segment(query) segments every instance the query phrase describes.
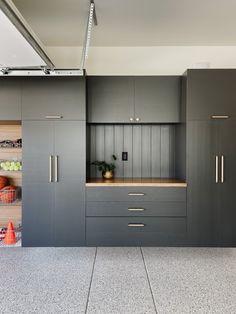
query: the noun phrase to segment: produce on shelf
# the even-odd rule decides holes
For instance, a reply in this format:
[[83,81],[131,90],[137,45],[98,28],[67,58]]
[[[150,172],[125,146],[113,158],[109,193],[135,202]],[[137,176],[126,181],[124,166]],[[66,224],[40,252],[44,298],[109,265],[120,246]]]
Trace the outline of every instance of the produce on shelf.
[[22,162],[20,161],[1,161],[0,164],[1,169],[5,171],[21,171],[22,169]]
[[0,190],[8,185],[8,178],[3,176],[0,176]]
[[8,186],[4,187],[4,188],[0,190],[0,201],[4,203],[14,203],[12,202],[16,201],[17,195],[17,187],[13,186]]

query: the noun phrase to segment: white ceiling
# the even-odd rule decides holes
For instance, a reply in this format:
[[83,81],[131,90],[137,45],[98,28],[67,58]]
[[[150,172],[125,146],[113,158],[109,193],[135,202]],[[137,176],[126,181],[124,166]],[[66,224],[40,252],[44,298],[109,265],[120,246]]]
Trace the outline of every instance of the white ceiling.
[[[92,46],[180,46],[185,45],[204,46],[219,45],[225,46],[236,45],[236,20],[235,16],[236,8],[236,0],[95,0],[96,9],[98,21],[98,26],[93,30],[92,41]],[[88,11],[89,4],[89,0],[12,0],[42,42],[47,46],[81,46],[83,42]]]

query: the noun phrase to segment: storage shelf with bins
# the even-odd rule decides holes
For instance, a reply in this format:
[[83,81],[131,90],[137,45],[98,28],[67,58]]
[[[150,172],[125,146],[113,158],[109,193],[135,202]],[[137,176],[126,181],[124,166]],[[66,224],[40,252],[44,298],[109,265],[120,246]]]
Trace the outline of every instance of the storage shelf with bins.
[[[9,147],[9,144],[7,142],[8,147],[4,147],[4,141],[9,142],[15,143],[17,140],[22,138],[22,130],[21,123],[12,122],[7,122],[7,124],[5,123],[0,124],[0,176],[6,178],[7,182],[4,187],[0,190],[0,230],[4,230],[6,228],[9,221],[13,222],[15,229],[17,230],[21,230],[21,222],[22,210],[21,197],[22,177],[22,173],[20,165],[22,158],[22,147]],[[18,162],[13,168],[9,167],[12,170],[4,170],[1,163],[6,161],[15,163]],[[17,238],[20,239],[20,231],[17,234]],[[0,247],[4,244],[0,239]]]

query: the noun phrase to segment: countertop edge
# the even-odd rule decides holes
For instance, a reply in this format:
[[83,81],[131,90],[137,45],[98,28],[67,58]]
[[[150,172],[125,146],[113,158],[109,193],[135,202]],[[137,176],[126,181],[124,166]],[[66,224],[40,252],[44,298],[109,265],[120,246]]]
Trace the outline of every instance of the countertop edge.
[[103,182],[105,183],[86,183],[86,187],[126,187],[124,186],[131,187],[176,187],[185,188],[187,187],[187,183],[107,183]]

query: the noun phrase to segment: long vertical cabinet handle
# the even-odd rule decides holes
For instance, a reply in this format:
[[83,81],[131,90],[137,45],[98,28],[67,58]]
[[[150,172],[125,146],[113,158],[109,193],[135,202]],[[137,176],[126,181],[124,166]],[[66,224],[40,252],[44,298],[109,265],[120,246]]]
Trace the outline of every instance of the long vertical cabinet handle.
[[54,182],[52,180],[52,167],[53,157],[51,154],[49,157],[49,183],[50,183]]
[[219,157],[217,154],[215,157],[215,182],[218,183],[219,181]]
[[224,155],[221,155],[221,183],[224,183],[225,175],[224,173],[225,161]]
[[55,157],[54,166],[55,167],[54,169],[55,173],[54,171],[55,174],[55,177],[54,182],[58,182],[58,156],[57,155],[53,156]]

